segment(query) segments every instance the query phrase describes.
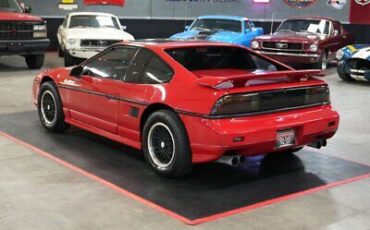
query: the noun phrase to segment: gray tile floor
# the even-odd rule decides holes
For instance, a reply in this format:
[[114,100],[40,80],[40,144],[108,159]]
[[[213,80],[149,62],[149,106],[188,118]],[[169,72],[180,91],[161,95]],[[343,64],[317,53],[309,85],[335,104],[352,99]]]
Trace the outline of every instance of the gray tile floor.
[[[147,207],[73,171],[35,153],[28,149],[0,136],[0,230],[18,230],[101,229],[194,229],[282,229],[286,230],[291,229],[370,230],[370,178],[315,193],[239,214],[212,222],[196,226],[189,226]],[[370,164],[370,105],[370,84],[342,82],[336,75],[334,66],[328,70],[327,80],[331,88],[332,102],[334,106],[341,114],[341,123],[339,132],[329,143],[329,147],[317,151],[347,159]],[[0,57],[0,114],[28,111],[34,109],[31,103],[31,88],[33,77],[40,71],[28,71],[21,57]],[[62,60],[54,53],[49,53],[47,58],[45,67],[49,68],[62,65]],[[33,135],[31,129],[29,135]]]

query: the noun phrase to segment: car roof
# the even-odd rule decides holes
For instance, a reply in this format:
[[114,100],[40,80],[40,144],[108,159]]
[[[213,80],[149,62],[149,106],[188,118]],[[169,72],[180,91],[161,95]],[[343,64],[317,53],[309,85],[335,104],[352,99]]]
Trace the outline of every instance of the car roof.
[[338,21],[333,19],[332,18],[319,16],[295,16],[297,17],[292,17],[284,20],[304,19],[309,20],[323,20],[334,21]]
[[248,18],[246,17],[237,16],[221,15],[204,15],[206,16],[201,16],[197,18],[200,19],[218,19],[233,20],[240,21],[244,20],[248,20]]
[[228,43],[216,42],[201,40],[188,40],[168,39],[145,39],[141,40],[138,40],[130,42],[123,42],[119,44],[136,46],[141,47],[146,47],[148,48],[153,47],[165,49],[178,48],[192,47],[201,46],[218,46],[233,47],[237,47],[239,46]]
[[86,15],[93,15],[106,16],[110,16],[117,17],[114,15],[109,13],[95,12],[72,12],[74,13],[70,13],[69,16],[73,16]]

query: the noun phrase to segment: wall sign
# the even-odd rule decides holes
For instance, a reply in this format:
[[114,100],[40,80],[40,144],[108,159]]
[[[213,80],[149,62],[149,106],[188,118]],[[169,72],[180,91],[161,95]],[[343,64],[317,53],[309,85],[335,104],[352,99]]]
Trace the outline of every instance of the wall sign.
[[351,1],[350,10],[350,22],[356,24],[370,24],[370,13],[369,15],[370,9],[370,0],[353,0]]
[[370,0],[355,0],[356,3],[360,5],[364,6],[370,3]]
[[58,3],[58,8],[64,10],[74,10],[78,9],[78,3],[77,5],[76,0],[61,0],[59,4]]
[[334,8],[339,10],[343,9],[347,2],[347,0],[328,0],[328,5],[332,6]]
[[84,4],[88,6],[89,5],[111,5],[122,6],[122,8],[125,4],[125,0],[84,0]]
[[313,4],[314,4],[318,1],[316,0],[284,0],[285,3],[291,7],[301,9],[312,5]]

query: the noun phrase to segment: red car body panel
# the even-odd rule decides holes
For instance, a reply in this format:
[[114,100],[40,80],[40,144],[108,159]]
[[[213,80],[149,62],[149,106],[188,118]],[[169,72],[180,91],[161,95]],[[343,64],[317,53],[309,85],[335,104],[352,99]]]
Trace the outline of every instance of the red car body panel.
[[[134,84],[121,81],[83,76],[77,78],[70,75],[70,69],[62,68],[45,71],[36,76],[33,86],[33,100],[36,105],[41,83],[46,80],[52,80],[58,87],[64,110],[66,122],[76,126],[141,150],[141,129],[143,125],[142,121],[148,112],[158,107],[170,108],[178,113],[186,128],[190,142],[193,163],[209,162],[218,159],[227,151],[234,150],[243,155],[253,155],[281,151],[285,149],[275,149],[274,145],[277,131],[293,127],[297,133],[297,142],[293,149],[312,143],[319,138],[331,138],[335,133],[339,124],[339,114],[329,105],[317,106],[308,108],[250,116],[216,119],[209,117],[211,110],[215,104],[222,96],[231,94],[298,87],[325,85],[323,81],[310,76],[318,73],[310,70],[304,74],[297,72],[289,67],[287,71],[283,71],[277,76],[276,72],[266,73],[261,78],[251,77],[263,73],[253,73],[246,71],[235,70],[205,71],[189,71],[166,53],[165,49],[174,48],[204,46],[235,46],[229,44],[202,42],[141,43],[127,43],[126,45],[144,47],[151,50],[165,61],[174,71],[173,79],[168,83],[162,84]],[[212,81],[208,82],[209,78],[228,79],[239,78],[248,81],[248,86],[223,89],[216,89],[217,82]],[[244,136],[244,141],[237,143],[233,142],[233,137]],[[137,117],[130,114],[134,106],[138,112]],[[289,77],[297,74],[299,77]]]
[[26,13],[22,13],[12,12],[1,11],[0,14],[0,21],[27,21],[42,22],[42,19],[39,17],[31,15]]
[[[346,31],[343,27],[340,22],[324,17],[299,17],[287,20],[301,19],[326,20],[330,22],[332,26],[332,33],[328,36],[322,37],[311,34],[310,35],[284,32],[284,33],[277,32],[273,34],[260,36],[254,39],[254,40],[259,42],[260,46],[255,50],[283,63],[292,65],[297,64],[318,63],[323,52],[327,52],[329,61],[335,59],[335,55],[337,50],[347,45],[355,43],[355,39],[354,35]],[[296,43],[303,44],[303,48],[300,52],[287,55],[284,50],[275,50],[263,48],[261,44],[265,42],[280,43]],[[311,52],[309,48],[311,44],[315,44],[319,47],[317,52]],[[334,34],[334,30],[338,31],[337,35]]]

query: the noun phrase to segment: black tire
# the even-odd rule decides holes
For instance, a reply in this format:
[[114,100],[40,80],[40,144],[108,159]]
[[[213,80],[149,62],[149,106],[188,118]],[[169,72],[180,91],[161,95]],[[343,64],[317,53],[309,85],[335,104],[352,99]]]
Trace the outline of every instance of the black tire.
[[64,52],[60,46],[58,46],[58,57],[64,57]]
[[38,112],[40,120],[42,124],[48,131],[53,132],[62,132],[66,130],[69,126],[65,121],[62,104],[58,91],[54,83],[49,80],[41,85],[38,97]]
[[352,79],[350,75],[344,72],[342,64],[338,64],[337,67],[337,72],[340,78],[345,81],[354,81],[354,80],[353,77]]
[[316,69],[326,70],[328,65],[328,55],[326,51],[324,51],[321,55],[318,63],[313,64],[313,68]]
[[68,53],[69,52],[64,52],[64,63],[66,67],[73,66],[77,63],[76,62],[75,58]]
[[25,60],[27,65],[29,69],[39,69],[43,66],[45,57],[45,54],[41,54],[37,55],[29,55],[25,56]]
[[[155,172],[165,177],[174,178],[181,177],[189,174],[192,170],[191,152],[188,138],[186,130],[181,120],[177,114],[170,110],[160,110],[150,115],[144,125],[142,135],[143,150],[146,161]],[[153,149],[157,146],[157,150]]]

